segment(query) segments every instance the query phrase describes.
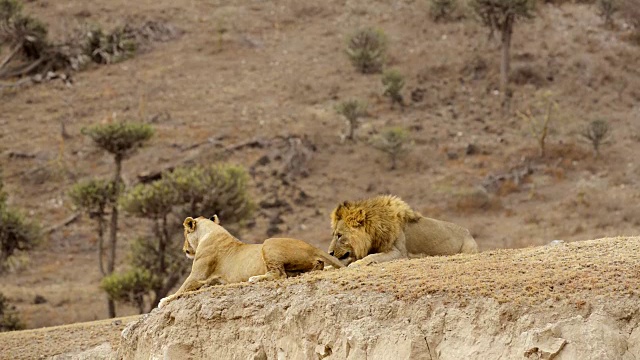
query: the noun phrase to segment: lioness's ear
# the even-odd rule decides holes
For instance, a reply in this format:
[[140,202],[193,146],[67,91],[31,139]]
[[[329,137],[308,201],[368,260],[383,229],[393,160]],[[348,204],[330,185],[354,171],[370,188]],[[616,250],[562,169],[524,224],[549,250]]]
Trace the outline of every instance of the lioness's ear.
[[215,213],[213,216],[208,219],[219,225],[220,223],[218,216]]
[[187,217],[184,222],[183,225],[186,231],[191,232],[195,231],[196,225],[196,220],[191,217]]

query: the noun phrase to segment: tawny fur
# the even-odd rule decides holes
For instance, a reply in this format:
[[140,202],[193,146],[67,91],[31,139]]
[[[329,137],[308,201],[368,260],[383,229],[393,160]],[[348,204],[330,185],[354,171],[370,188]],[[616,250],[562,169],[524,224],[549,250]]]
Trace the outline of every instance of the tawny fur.
[[188,258],[194,258],[191,273],[176,293],[161,300],[159,307],[163,307],[167,302],[186,292],[196,290],[204,286],[225,284],[249,281],[254,282],[266,280],[274,280],[288,277],[315,270],[322,270],[325,264],[335,267],[344,267],[342,263],[325,252],[301,240],[286,238],[271,238],[266,240],[261,244],[245,244],[233,236],[220,225],[216,216],[214,221],[201,217],[195,219],[189,217],[183,222],[185,238],[183,249]]
[[419,213],[411,209],[409,205],[396,196],[385,195],[358,201],[346,201],[337,206],[331,214],[331,223],[333,231],[333,238],[328,251],[347,264],[353,263],[359,265],[387,261],[400,258],[440,255],[450,255],[458,253],[474,253],[478,251],[477,244],[467,229],[452,223],[424,217]]

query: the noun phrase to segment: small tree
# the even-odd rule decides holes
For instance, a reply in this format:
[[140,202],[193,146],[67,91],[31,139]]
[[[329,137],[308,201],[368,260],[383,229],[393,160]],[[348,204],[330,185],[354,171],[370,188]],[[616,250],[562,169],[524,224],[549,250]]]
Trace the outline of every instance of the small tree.
[[111,274],[103,278],[101,282],[101,287],[108,295],[112,301],[118,301],[128,303],[136,306],[140,314],[145,313],[144,302],[144,296],[154,287],[154,280],[150,271],[146,269],[135,268],[121,274],[115,273]]
[[349,130],[346,138],[350,140],[354,140],[354,135],[355,131],[359,124],[358,119],[366,115],[367,104],[363,102],[356,100],[348,100],[342,102],[336,106],[336,112],[344,117],[348,122],[349,126]]
[[619,0],[598,0],[597,3],[598,11],[598,15],[603,19],[605,26],[609,28],[613,26],[613,16],[616,12],[620,10]]
[[23,214],[15,209],[7,207],[6,202],[7,196],[3,189],[3,183],[0,177],[0,273],[6,270],[11,258],[17,252],[30,250],[38,244],[40,240],[40,228],[37,223],[27,220]]
[[389,70],[385,71],[381,80],[384,87],[385,87],[384,96],[390,97],[392,109],[396,103],[402,107],[404,106],[403,97],[401,93],[405,83],[404,77],[399,71],[395,70]]
[[[122,162],[134,154],[138,148],[142,146],[153,134],[153,130],[151,126],[139,123],[118,122],[114,122],[103,125],[96,125],[83,129],[82,133],[91,138],[97,146],[111,154],[114,158],[115,166],[114,179],[113,181],[115,189],[122,189],[122,184],[121,174],[122,168]],[[107,274],[113,273],[115,265],[117,238],[118,208],[116,204],[111,207],[110,238],[109,260],[107,264]],[[113,301],[109,300],[108,305],[110,317],[115,317],[115,305]]]
[[386,60],[387,39],[383,31],[378,29],[367,28],[359,30],[349,37],[347,45],[346,53],[355,68],[360,72],[364,74],[380,73]]
[[397,160],[400,156],[407,154],[410,149],[412,144],[411,143],[408,132],[404,129],[399,127],[394,127],[384,131],[382,134],[372,139],[371,144],[373,147],[389,155],[391,162],[390,170],[396,170]]
[[558,105],[551,92],[544,92],[544,93],[537,95],[534,105],[534,110],[531,106],[524,112],[517,111],[517,113],[529,126],[531,135],[536,139],[539,147],[539,156],[544,158],[546,141],[551,129],[553,118],[553,111],[558,109]]
[[104,252],[104,234],[107,211],[107,208],[113,206],[117,200],[117,196],[119,192],[115,187],[112,181],[94,179],[74,185],[69,192],[72,203],[77,207],[89,215],[89,217],[96,220],[98,237],[98,247],[97,252],[99,269],[103,277],[107,274],[104,267],[103,250]]
[[598,158],[600,154],[599,150],[601,145],[605,143],[608,139],[610,134],[610,127],[607,121],[601,120],[595,120],[587,125],[581,134],[584,138],[591,142],[594,150],[594,156]]
[[24,324],[21,321],[16,311],[14,306],[9,305],[8,299],[0,292],[0,332],[12,331],[17,330],[21,330],[25,328]]
[[533,18],[536,0],[471,0],[471,5],[478,16],[483,25],[489,28],[491,33],[498,31],[501,35],[501,57],[500,80],[500,88],[503,98],[503,108],[508,108],[511,93],[508,87],[508,83],[510,67],[510,55],[509,55],[514,24],[520,19],[528,19]]
[[[151,288],[156,295],[152,302],[152,307],[156,305],[162,297],[166,295],[164,288],[168,292],[178,280],[180,276],[170,277],[167,264],[167,246],[170,242],[170,234],[168,217],[177,201],[177,197],[176,192],[169,182],[165,180],[159,180],[149,184],[142,184],[138,185],[132,189],[123,197],[122,202],[123,208],[128,212],[141,217],[147,218],[152,220],[154,224],[153,230],[157,243],[157,247],[148,256],[154,254],[153,258],[158,262],[153,267],[153,273],[159,281],[156,281]],[[165,285],[164,280],[171,280],[172,284]]]

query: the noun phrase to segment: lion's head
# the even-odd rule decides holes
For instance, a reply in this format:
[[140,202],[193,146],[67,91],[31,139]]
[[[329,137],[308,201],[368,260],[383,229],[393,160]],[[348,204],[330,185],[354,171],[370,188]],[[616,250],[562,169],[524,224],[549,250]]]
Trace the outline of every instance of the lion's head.
[[384,195],[364,200],[356,201],[345,201],[337,206],[331,214],[332,238],[328,252],[340,260],[346,265],[363,258],[372,253],[389,251],[392,247],[395,240],[401,233],[404,226],[407,222],[417,218],[419,214],[415,212],[403,201],[399,197]]
[[184,240],[183,250],[188,259],[192,259],[195,257],[195,253],[198,246],[199,240],[202,235],[197,233],[198,227],[198,223],[202,221],[210,221],[218,225],[220,223],[217,215],[215,215],[209,219],[203,217],[199,217],[195,219],[191,217],[187,217],[183,223],[185,242]]

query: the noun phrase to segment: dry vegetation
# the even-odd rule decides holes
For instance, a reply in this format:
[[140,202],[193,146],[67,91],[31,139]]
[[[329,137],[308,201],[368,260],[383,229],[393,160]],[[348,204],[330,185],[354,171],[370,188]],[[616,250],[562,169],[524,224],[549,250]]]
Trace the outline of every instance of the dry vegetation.
[[[254,243],[274,234],[298,237],[326,249],[330,238],[329,212],[339,201],[388,193],[397,194],[425,215],[455,222],[471,230],[482,250],[545,244],[554,239],[569,241],[638,233],[640,186],[638,103],[640,96],[639,47],[629,40],[633,27],[605,27],[595,8],[584,4],[539,4],[535,19],[517,24],[511,40],[511,113],[501,113],[498,45],[471,16],[459,16],[437,23],[429,19],[429,1],[371,2],[324,2],[312,5],[304,1],[262,2],[107,1],[95,6],[84,2],[35,0],[25,3],[23,11],[47,23],[49,40],[58,43],[81,21],[122,26],[127,22],[168,21],[185,32],[179,39],[154,45],[154,49],[115,64],[97,66],[74,74],[72,86],[58,81],[26,87],[13,87],[14,78],[0,84],[0,154],[9,205],[21,208],[44,225],[45,241],[17,271],[3,276],[0,289],[17,308],[29,328],[104,318],[107,314],[95,254],[97,238],[90,218],[75,217],[67,191],[76,181],[113,174],[112,159],[96,150],[80,132],[84,126],[116,120],[141,121],[153,125],[157,134],[135,158],[125,161],[123,179],[130,186],[158,171],[190,163],[234,163],[249,169],[251,192],[259,206],[254,221],[239,235]],[[383,29],[386,39],[386,67],[396,69],[404,76],[403,111],[390,108],[380,74],[360,74],[345,53],[348,36],[363,28]],[[528,136],[530,125],[517,116],[540,91],[551,91],[558,106],[553,130],[546,135],[544,156],[539,156],[537,142]],[[473,258],[456,257],[406,265],[418,272],[446,266],[457,283],[446,277],[420,287],[425,294],[463,285],[468,293],[485,294],[464,271]],[[369,140],[393,126],[406,129],[413,145],[390,173],[387,155],[369,146]],[[367,117],[362,117],[353,142],[341,142],[346,122],[335,110],[337,104],[353,98],[367,104]],[[118,269],[122,269],[131,240],[150,232],[150,221],[123,217]],[[580,138],[585,124],[605,118],[610,126],[609,142],[594,158],[590,144]],[[520,289],[517,296],[531,302],[538,296],[553,296],[541,277],[540,288]],[[499,261],[494,266],[478,264],[494,287],[502,287]],[[550,281],[565,279],[564,287],[576,286],[565,269]],[[577,272],[599,283],[598,268]],[[135,313],[135,308],[118,306],[118,315]],[[367,288],[366,279],[343,285]],[[399,288],[391,290],[400,297],[414,296]],[[495,296],[505,301],[515,298],[499,293]],[[586,257],[589,246],[575,249]],[[558,270],[572,267],[557,260]],[[626,21],[614,13],[614,24]],[[35,304],[36,294],[47,300]],[[580,295],[590,291],[580,284]],[[503,252],[490,252],[499,260]],[[464,5],[454,11],[464,15]],[[180,243],[170,245],[180,252]]]
[[[447,257],[435,257],[373,265],[363,269],[347,269],[334,271],[314,272],[280,282],[264,283],[266,287],[277,288],[291,284],[321,281],[325,280],[338,285],[338,289],[331,290],[337,293],[357,291],[365,293],[376,292],[393,294],[399,300],[410,301],[426,296],[442,296],[458,304],[463,304],[478,298],[491,298],[501,303],[511,303],[517,306],[547,306],[546,302],[561,303],[580,307],[606,297],[611,299],[640,298],[640,237],[619,237],[569,243],[554,243],[546,246],[516,250],[498,250],[486,251],[480,254],[463,254]],[[239,287],[247,285],[240,284],[202,290],[198,292],[209,292],[214,296],[220,296],[226,293],[228,287]]]

